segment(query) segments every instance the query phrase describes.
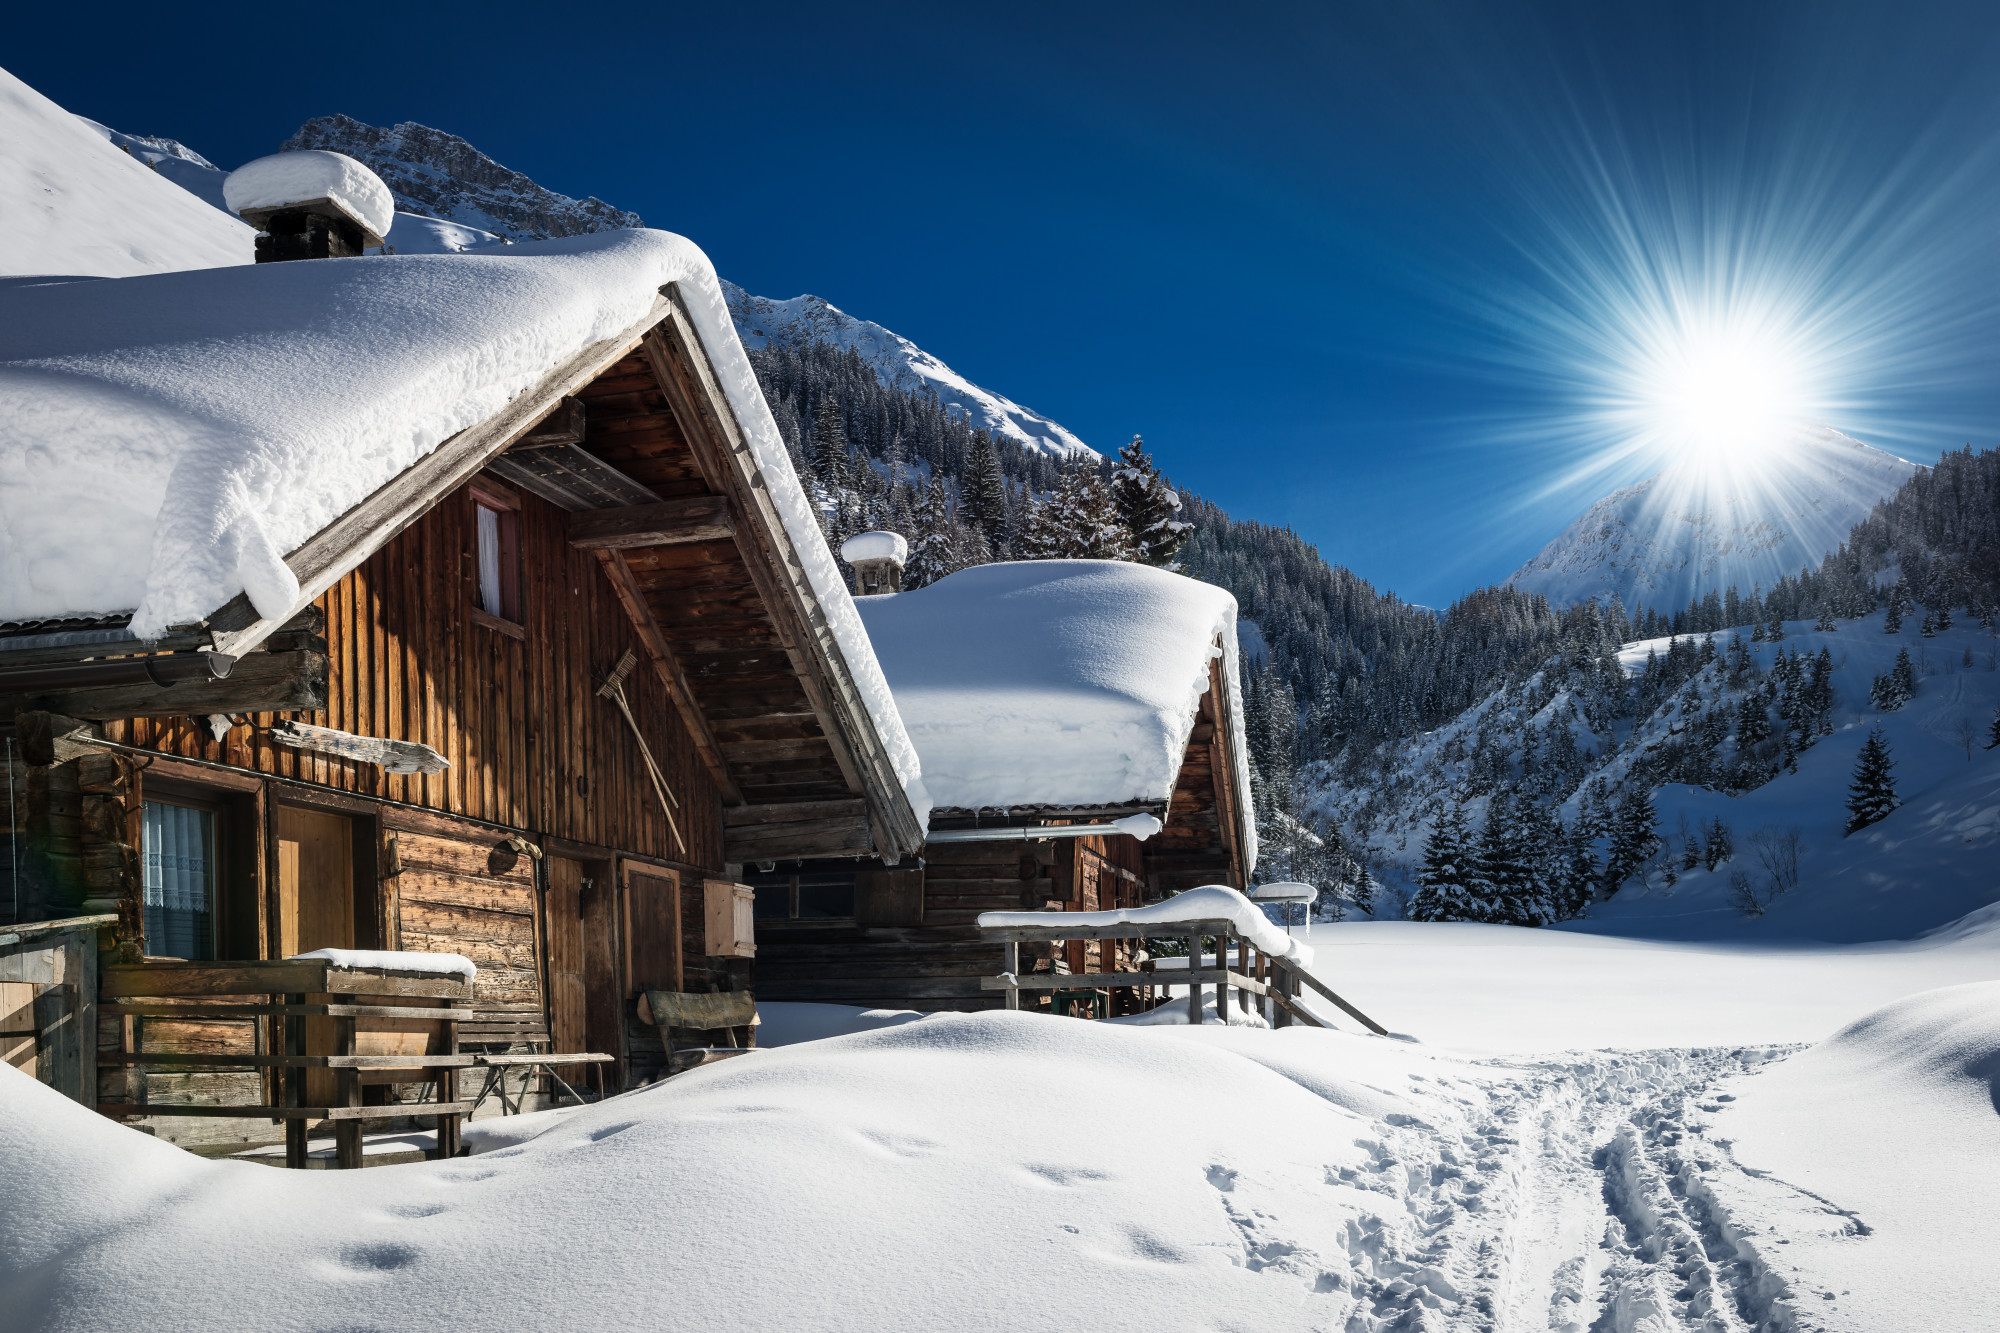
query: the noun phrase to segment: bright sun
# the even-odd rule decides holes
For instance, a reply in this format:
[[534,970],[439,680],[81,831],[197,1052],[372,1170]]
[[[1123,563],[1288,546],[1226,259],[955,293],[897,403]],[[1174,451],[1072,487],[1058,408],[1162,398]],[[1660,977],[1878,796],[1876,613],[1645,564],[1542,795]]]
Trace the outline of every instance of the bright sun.
[[1752,464],[1788,440],[1805,413],[1799,378],[1790,358],[1776,340],[1744,336],[1685,336],[1653,358],[1641,394],[1660,444],[1675,457],[1692,456],[1713,467]]

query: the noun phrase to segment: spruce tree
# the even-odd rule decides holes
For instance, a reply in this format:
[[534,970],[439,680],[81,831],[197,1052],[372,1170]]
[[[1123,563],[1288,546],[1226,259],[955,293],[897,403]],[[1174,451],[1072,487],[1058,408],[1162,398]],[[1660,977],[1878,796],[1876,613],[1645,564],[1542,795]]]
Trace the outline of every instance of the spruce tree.
[[1907,649],[1902,649],[1889,672],[1876,676],[1870,688],[1871,703],[1883,712],[1896,711],[1910,701],[1917,685],[1913,667]]
[[1605,866],[1605,883],[1608,892],[1615,892],[1640,870],[1659,848],[1660,840],[1656,830],[1657,818],[1650,792],[1641,778],[1621,804],[1614,821]]
[[1471,891],[1472,874],[1462,813],[1455,805],[1439,817],[1426,844],[1423,862],[1417,876],[1420,887],[1407,909],[1408,918],[1417,921],[1463,921],[1476,919]]
[[1182,503],[1179,494],[1170,487],[1154,465],[1138,435],[1119,451],[1120,464],[1114,471],[1111,489],[1120,518],[1131,535],[1136,561],[1159,567],[1170,565],[1186,543],[1192,525],[1179,519]]
[[1904,585],[1899,581],[1891,590],[1885,615],[1884,630],[1885,634],[1900,634],[1903,618],[1906,609],[1906,596]]
[[1838,626],[1829,609],[1827,602],[1822,600],[1819,606],[1817,618],[1814,626],[1815,632],[1837,632]]
[[913,515],[909,553],[904,573],[904,588],[912,590],[926,586],[963,567],[959,560],[961,543],[951,505],[942,476],[934,472],[931,482]]
[[1892,771],[1894,764],[1881,728],[1877,726],[1872,730],[1861,751],[1853,774],[1846,806],[1848,813],[1845,833],[1849,835],[1884,818],[1901,804],[1895,793]]
[[814,416],[813,448],[810,462],[814,477],[825,489],[831,499],[850,484],[848,441],[839,405],[831,395],[823,395],[820,400]]
[[1985,749],[1993,749],[2000,746],[2000,709],[1997,709],[1989,729],[1989,739]]
[[1017,555],[1029,559],[1090,559],[1131,560],[1133,555],[1130,533],[1119,518],[1112,496],[1092,464],[1081,463],[1070,466],[1057,490],[1032,506],[1017,542]]
[[964,522],[979,531],[988,547],[996,551],[1001,548],[1007,513],[1006,482],[990,439],[981,432],[967,452],[965,469],[961,482],[961,515]]

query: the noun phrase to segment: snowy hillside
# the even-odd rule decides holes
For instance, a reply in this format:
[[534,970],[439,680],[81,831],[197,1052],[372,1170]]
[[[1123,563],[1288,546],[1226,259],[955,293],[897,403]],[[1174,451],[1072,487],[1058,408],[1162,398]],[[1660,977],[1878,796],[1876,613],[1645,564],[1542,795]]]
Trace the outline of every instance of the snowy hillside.
[[251,263],[255,233],[246,224],[223,215],[186,189],[182,174],[202,171],[198,157],[170,141],[112,142],[125,138],[72,115],[7,72],[0,69],[0,275],[69,275],[124,276]]
[[1608,593],[1630,606],[1678,609],[1709,590],[1770,588],[1777,578],[1818,564],[1880,500],[1891,494],[1917,470],[1913,464],[1821,425],[1805,428],[1752,469],[1717,469],[1701,460],[1680,464],[1599,500],[1509,580],[1516,588],[1542,594],[1557,606]]
[[844,348],[853,347],[889,389],[933,391],[946,406],[959,408],[973,426],[1054,455],[1098,455],[1061,425],[999,394],[981,388],[905,338],[879,325],[853,317],[817,296],[805,295],[781,301],[751,295],[733,284],[723,285],[740,335],[746,346],[755,349],[771,343],[826,342]]
[[[2000,640],[1986,627],[1961,624],[1926,638],[1913,619],[1891,636],[1878,613],[1817,632],[1810,621],[1788,622],[1783,641],[1753,640],[1751,627],[1716,634],[1717,653],[1703,665],[1699,640],[1684,638],[1675,659],[1686,666],[1641,703],[1638,717],[1623,716],[1577,674],[1556,667],[1502,688],[1446,726],[1388,747],[1384,770],[1346,780],[1323,764],[1307,775],[1314,811],[1336,821],[1385,882],[1409,894],[1433,828],[1455,806],[1476,833],[1498,794],[1522,804],[1548,803],[1569,829],[1590,829],[1599,847],[1612,804],[1637,785],[1652,790],[1662,841],[1653,860],[1608,901],[1593,903],[1569,929],[1669,938],[1775,937],[1844,940],[1908,938],[2000,899],[1991,868],[2000,851],[2000,749],[1984,749],[2000,698]],[[1810,664],[1824,648],[1830,665],[1831,707],[1812,729],[1825,735],[1796,752],[1777,735],[1746,742],[1742,720],[1747,696],[1770,728],[1766,701],[1785,673],[1779,658]],[[1890,744],[1901,807],[1879,823],[1844,837],[1844,802],[1859,748],[1877,724]],[[1771,896],[1758,843],[1797,830],[1796,887]],[[1910,702],[1888,712],[1871,703],[1871,687],[1908,651],[1917,685]],[[1729,832],[1734,855],[1710,868],[1686,862],[1718,820]],[[1619,657],[1628,671],[1665,655],[1669,640],[1627,645]],[[1739,875],[1761,899],[1753,916],[1740,901]]]

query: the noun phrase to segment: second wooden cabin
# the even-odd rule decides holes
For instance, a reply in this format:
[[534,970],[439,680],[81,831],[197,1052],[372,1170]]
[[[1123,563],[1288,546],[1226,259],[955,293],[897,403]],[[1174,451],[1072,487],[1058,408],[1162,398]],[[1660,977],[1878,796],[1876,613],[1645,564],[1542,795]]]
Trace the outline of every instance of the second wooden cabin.
[[[1223,590],[1159,569],[1105,560],[996,563],[960,571],[916,592],[897,592],[901,541],[892,534],[861,534],[843,551],[856,571],[857,604],[922,765],[924,792],[933,804],[922,853],[890,868],[815,858],[778,858],[744,868],[756,892],[760,995],[766,999],[923,1009],[980,1009],[1003,1002],[979,980],[1001,971],[1001,946],[982,940],[975,923],[979,912],[1022,908],[1086,911],[1141,905],[1201,884],[1246,888],[1257,858],[1243,735],[1234,599]],[[1072,942],[1030,960],[1038,968],[1081,973],[1122,967],[1137,944]]]

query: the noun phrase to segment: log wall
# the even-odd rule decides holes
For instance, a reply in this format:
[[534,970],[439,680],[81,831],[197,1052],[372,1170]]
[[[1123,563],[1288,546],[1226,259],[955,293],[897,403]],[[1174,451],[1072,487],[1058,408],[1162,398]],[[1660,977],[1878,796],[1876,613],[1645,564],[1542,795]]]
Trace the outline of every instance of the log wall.
[[328,706],[294,719],[357,734],[429,744],[451,762],[442,774],[395,775],[372,764],[278,746],[267,733],[278,714],[255,714],[217,742],[199,718],[155,718],[106,723],[106,738],[162,753],[226,764],[359,796],[375,797],[499,825],[720,871],[721,831],[715,787],[675,709],[650,671],[634,671],[625,685],[634,713],[686,814],[681,821],[682,847],[670,835],[629,730],[614,704],[595,695],[598,684],[624,651],[640,646],[594,555],[567,544],[561,511],[532,495],[519,496],[522,624],[512,633],[476,611],[476,537],[472,494],[461,488],[320,598],[330,665]]

